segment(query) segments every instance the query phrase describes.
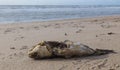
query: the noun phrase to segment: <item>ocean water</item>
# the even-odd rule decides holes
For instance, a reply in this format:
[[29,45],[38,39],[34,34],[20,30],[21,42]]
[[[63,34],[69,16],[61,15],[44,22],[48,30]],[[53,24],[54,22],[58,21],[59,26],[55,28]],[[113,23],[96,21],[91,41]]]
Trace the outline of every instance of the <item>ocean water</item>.
[[0,23],[6,23],[21,22],[26,22],[41,21],[56,20],[76,18],[80,18],[91,17],[100,16],[115,15],[120,15],[120,6],[117,6],[113,5],[115,6],[109,5],[110,6],[96,5],[89,5],[83,6],[85,5],[81,6],[83,5],[66,5],[68,6],[62,5],[0,5]]

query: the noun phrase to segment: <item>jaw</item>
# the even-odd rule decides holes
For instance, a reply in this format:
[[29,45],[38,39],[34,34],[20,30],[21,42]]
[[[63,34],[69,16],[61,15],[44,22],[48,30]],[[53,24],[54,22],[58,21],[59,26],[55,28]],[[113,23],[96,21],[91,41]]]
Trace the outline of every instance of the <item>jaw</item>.
[[28,54],[30,58],[36,58],[34,59],[39,58],[44,58],[51,57],[52,56],[52,52],[48,51],[47,47],[46,46],[42,46],[38,45],[34,47],[33,50],[29,51]]

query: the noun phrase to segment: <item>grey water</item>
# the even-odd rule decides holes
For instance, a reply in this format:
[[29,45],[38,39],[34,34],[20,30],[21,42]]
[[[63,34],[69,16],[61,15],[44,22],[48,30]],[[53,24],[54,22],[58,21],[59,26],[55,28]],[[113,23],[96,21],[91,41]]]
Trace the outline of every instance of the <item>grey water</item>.
[[0,23],[6,23],[21,22],[26,22],[41,21],[56,20],[66,19],[79,18],[93,17],[100,16],[115,15],[120,15],[120,6],[118,5],[0,5]]

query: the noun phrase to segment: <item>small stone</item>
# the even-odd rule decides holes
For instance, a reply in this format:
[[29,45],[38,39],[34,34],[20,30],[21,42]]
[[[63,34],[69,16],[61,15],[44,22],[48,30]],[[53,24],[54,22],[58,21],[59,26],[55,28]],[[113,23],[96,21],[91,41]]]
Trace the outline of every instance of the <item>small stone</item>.
[[63,35],[67,36],[67,33],[66,33]]
[[116,33],[110,32],[109,31],[108,35],[111,35]]
[[98,35],[95,36],[98,37]]
[[22,35],[21,39],[25,38],[23,37]]
[[10,49],[15,49],[15,47],[10,47]]

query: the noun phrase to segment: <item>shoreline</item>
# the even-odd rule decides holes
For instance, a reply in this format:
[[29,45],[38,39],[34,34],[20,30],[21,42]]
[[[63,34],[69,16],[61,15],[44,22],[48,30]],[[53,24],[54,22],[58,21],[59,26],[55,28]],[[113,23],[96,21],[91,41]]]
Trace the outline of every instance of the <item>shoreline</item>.
[[2,22],[4,23],[0,22],[0,26],[2,24],[13,24],[26,23],[36,23],[49,22],[62,21],[77,20],[89,20],[93,19],[93,20],[97,18],[98,19],[104,18],[115,17],[119,17],[120,15],[107,15],[103,16],[99,16],[87,17],[74,18],[69,18],[61,19],[49,20],[37,21],[29,21],[17,22],[18,21],[14,22]]

